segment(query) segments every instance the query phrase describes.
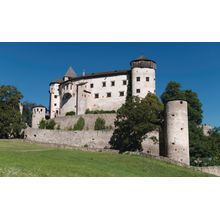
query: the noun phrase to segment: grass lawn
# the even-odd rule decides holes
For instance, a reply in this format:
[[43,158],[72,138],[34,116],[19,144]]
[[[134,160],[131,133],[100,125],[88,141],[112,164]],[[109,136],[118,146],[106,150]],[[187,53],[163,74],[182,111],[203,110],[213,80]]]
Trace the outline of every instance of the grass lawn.
[[156,160],[151,158],[147,158],[133,155],[121,155],[114,153],[85,152],[78,150],[73,150],[61,149],[35,144],[31,144],[18,141],[10,141],[0,140],[0,176],[34,176],[67,177],[71,176],[84,177],[128,177],[188,177],[195,176],[193,177],[211,176],[211,175],[191,170],[192,169],[181,167],[161,161]]

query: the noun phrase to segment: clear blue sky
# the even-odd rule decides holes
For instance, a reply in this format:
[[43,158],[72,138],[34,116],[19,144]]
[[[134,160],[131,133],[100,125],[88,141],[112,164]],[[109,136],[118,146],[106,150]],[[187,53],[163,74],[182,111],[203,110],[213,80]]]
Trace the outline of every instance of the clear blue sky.
[[158,66],[157,73],[157,95],[161,95],[167,84],[170,80],[175,80],[181,83],[184,89],[191,89],[198,93],[199,97],[203,104],[204,116],[204,123],[209,123],[215,126],[220,126],[220,103],[219,99],[220,89],[220,43],[0,43],[0,84],[7,84],[14,85],[24,94],[24,101],[29,101],[48,106],[49,102],[49,82],[56,79],[61,79],[70,64],[80,76],[84,69],[87,73],[107,71],[122,69],[129,69],[129,62],[133,59],[143,54],[147,57],[156,61]]

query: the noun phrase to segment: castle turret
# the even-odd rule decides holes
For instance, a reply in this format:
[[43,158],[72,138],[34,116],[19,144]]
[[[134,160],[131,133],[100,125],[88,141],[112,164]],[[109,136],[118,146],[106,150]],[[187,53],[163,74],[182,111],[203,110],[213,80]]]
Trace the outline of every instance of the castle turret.
[[143,56],[140,56],[140,57],[130,62],[131,68],[132,91],[132,96],[138,96],[142,98],[143,98],[150,92],[155,94],[156,92],[156,75],[155,77],[156,64],[155,62]]
[[166,107],[166,127],[165,136],[166,142],[165,140],[167,154],[168,158],[169,158],[175,161],[188,165],[190,164],[189,153],[189,139],[188,118],[188,113],[187,102],[182,100],[173,100],[175,101],[171,101],[167,102]]
[[35,106],[32,110],[32,128],[39,128],[40,121],[43,119],[45,120],[46,114],[46,108],[43,106]]
[[72,69],[71,65],[65,74],[63,80],[66,81],[74,78],[78,76],[77,75],[73,68]]
[[59,88],[60,90],[60,85],[62,82],[62,80],[56,80],[58,81],[51,82],[50,85],[50,91],[49,89],[50,95],[50,118],[54,118],[59,115],[60,107],[60,93]]

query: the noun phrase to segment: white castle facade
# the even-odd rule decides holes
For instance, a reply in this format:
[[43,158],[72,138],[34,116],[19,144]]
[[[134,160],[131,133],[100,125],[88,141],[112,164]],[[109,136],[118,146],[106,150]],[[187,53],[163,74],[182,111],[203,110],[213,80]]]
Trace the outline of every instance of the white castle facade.
[[132,91],[132,96],[137,96],[144,98],[149,92],[156,93],[156,62],[147,58],[142,56],[130,62],[130,69],[126,70],[122,70],[99,73],[95,73],[78,77],[74,70],[70,67],[64,76],[62,80],[57,80],[50,83],[50,118],[56,118],[54,117],[65,116],[69,112],[75,112],[76,115],[84,115],[86,110],[95,111],[93,110],[116,111],[125,102],[127,94],[129,81],[130,80]]

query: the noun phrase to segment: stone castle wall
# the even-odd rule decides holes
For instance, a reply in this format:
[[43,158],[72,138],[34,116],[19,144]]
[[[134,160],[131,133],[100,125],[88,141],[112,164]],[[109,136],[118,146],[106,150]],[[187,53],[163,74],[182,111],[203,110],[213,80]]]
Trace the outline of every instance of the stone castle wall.
[[219,176],[220,178],[220,166],[210,166],[208,167],[196,167],[195,169],[199,171],[212,174],[216,176]]
[[77,120],[81,117],[83,117],[85,119],[85,123],[84,130],[94,130],[95,122],[98,117],[99,117],[105,120],[106,124],[106,126],[114,128],[114,123],[116,116],[116,114],[84,114],[86,115],[72,116],[67,116],[54,118],[56,124],[60,126],[60,129],[67,130],[70,128],[74,128],[73,127],[77,122]]
[[[112,130],[108,131],[91,131],[93,130],[77,131],[52,130],[51,130],[28,128],[27,127],[24,134],[24,138],[29,141],[41,143],[47,143],[51,144],[62,145],[79,148],[80,147],[86,147],[98,149],[110,148],[109,141],[111,137],[113,132]],[[144,153],[146,153],[150,155],[159,156],[159,142],[155,143],[151,138],[152,136],[156,136],[158,138],[159,135],[158,132],[153,132],[151,133],[150,133],[147,139],[142,143],[144,151]]]

